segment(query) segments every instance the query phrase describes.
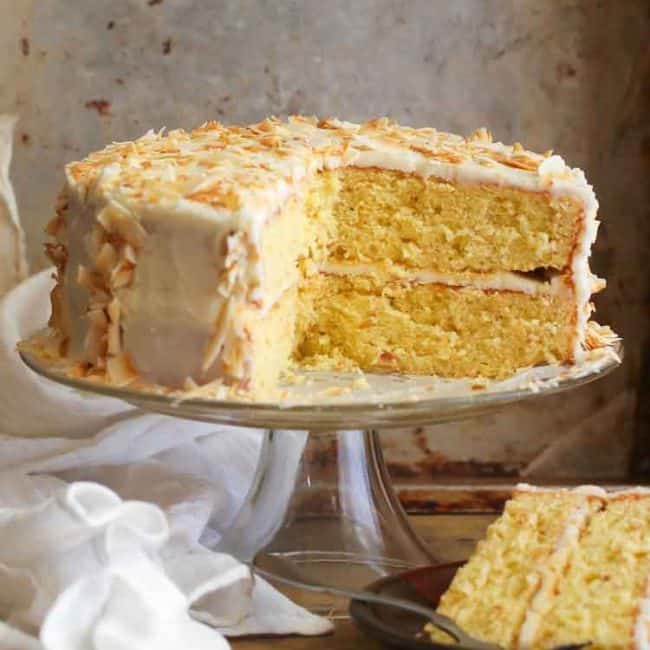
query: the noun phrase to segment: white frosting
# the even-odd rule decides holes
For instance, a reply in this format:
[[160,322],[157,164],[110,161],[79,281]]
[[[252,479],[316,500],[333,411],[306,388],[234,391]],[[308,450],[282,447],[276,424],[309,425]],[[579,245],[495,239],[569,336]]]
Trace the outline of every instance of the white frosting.
[[[69,221],[71,225],[68,262],[63,287],[69,324],[57,324],[70,339],[70,352],[77,356],[86,343],[88,324],[85,315],[88,292],[76,284],[78,265],[94,266],[79,243],[91,235],[95,217],[110,225],[129,242],[143,230],[146,242],[131,246],[138,252],[132,284],[119,288],[119,312],[123,352],[153,381],[178,383],[184,374],[200,382],[224,375],[244,382],[251,376],[253,359],[247,325],[251,318],[261,318],[278,297],[278,288],[265,287],[261,244],[265,225],[304,180],[323,169],[351,165],[359,167],[373,166],[462,183],[487,183],[549,193],[551,197],[571,196],[585,206],[585,225],[572,262],[573,283],[578,300],[576,355],[584,336],[592,285],[587,261],[596,230],[596,200],[581,171],[569,169],[559,156],[546,157],[491,141],[483,132],[468,140],[431,129],[411,129],[380,120],[360,125],[331,120],[318,124],[300,117],[284,122],[271,120],[249,127],[224,127],[211,123],[192,132],[173,131],[166,135],[150,132],[135,142],[118,143],[66,167]],[[546,291],[539,283],[509,274],[495,274],[488,278],[473,277],[474,286],[532,292]],[[450,283],[446,275],[422,272],[415,281]],[[550,282],[548,291],[558,291],[558,283]]]
[[589,485],[583,485],[572,488],[540,487],[524,483],[516,484],[515,492],[548,493],[569,492],[588,497],[594,497],[602,499],[608,498],[609,493],[599,486]]
[[9,176],[9,171],[12,154],[13,133],[17,117],[12,115],[0,115],[0,297],[27,276],[27,267],[24,235],[21,225],[15,196]]
[[409,269],[392,266],[387,268],[376,264],[326,262],[316,266],[321,273],[343,276],[377,276],[387,280],[396,280],[421,284],[437,284],[460,287],[468,287],[484,290],[522,292],[531,295],[563,295],[572,290],[567,285],[563,275],[557,275],[546,281],[538,280],[520,273],[508,272],[480,273],[443,273],[434,271]]
[[[551,604],[554,590],[558,580],[569,561],[572,553],[578,545],[581,533],[585,528],[589,520],[591,511],[588,502],[584,502],[575,507],[567,519],[563,531],[556,543],[552,553],[538,568],[535,573],[539,576],[539,586],[526,611],[524,621],[519,632],[517,645],[520,650],[528,650],[533,648],[540,625]],[[571,492],[583,494],[579,489]],[[585,494],[586,498],[592,494]]]
[[650,577],[647,578],[643,597],[640,602],[634,628],[634,650],[650,650]]

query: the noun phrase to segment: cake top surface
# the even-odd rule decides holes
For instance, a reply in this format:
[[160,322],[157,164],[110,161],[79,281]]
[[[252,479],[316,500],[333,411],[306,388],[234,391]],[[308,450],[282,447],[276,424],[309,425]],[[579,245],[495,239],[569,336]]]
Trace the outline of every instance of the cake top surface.
[[581,170],[569,168],[560,157],[549,152],[543,155],[528,151],[518,144],[511,146],[493,142],[487,129],[479,129],[466,138],[432,129],[403,127],[385,118],[358,124],[331,119],[323,120],[294,116],[285,121],[271,118],[250,126],[224,126],[216,122],[208,122],[194,130],[151,131],[135,141],[114,143],[80,161],[69,163],[66,168],[68,184],[87,199],[112,200],[126,207],[130,204],[190,203],[195,207],[208,207],[204,214],[267,214],[278,207],[301,179],[321,169],[350,165],[394,169],[425,176],[435,176],[452,181],[489,183],[575,195],[586,203],[593,200],[593,193]]

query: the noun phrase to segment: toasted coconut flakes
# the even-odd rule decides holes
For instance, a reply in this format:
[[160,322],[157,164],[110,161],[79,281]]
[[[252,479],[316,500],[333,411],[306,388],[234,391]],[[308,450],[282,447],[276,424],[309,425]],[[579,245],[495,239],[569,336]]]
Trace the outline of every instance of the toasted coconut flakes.
[[87,364],[82,363],[76,363],[71,365],[66,369],[66,373],[69,377],[74,378],[85,378],[87,369]]
[[107,309],[107,313],[109,318],[112,323],[119,323],[121,310],[121,306],[119,301],[115,297],[108,306]]
[[107,329],[107,351],[108,355],[115,356],[119,355],[122,351],[121,340],[121,330],[119,322],[111,322]]
[[111,240],[105,229],[98,223],[95,229],[94,227],[86,241],[86,251],[91,259],[96,258],[99,254],[102,247],[105,242]]
[[101,290],[96,290],[92,292],[88,305],[89,310],[100,309],[104,309],[109,303],[112,297],[108,292]]
[[67,193],[64,188],[57,196],[56,200],[55,209],[57,215],[62,216],[64,215],[68,208],[68,197]]
[[97,220],[105,229],[109,234],[117,234],[126,242],[136,250],[142,246],[147,235],[147,233],[138,221],[131,215],[120,208],[117,208],[111,204],[102,209],[97,216]]
[[48,323],[49,326],[60,331],[63,329],[64,318],[63,299],[63,288],[61,284],[57,284],[52,290],[50,294],[51,306],[51,314]]
[[[318,128],[325,129],[331,129],[333,130],[338,128],[338,122],[335,118],[326,118],[317,123]],[[294,116],[292,121],[296,121]]]
[[240,205],[240,200],[238,194],[232,189],[223,189],[217,186],[190,194],[186,198],[190,200],[211,205],[216,208],[220,208],[232,211],[238,210]]
[[58,214],[49,221],[45,228],[45,233],[53,237],[56,237],[64,230],[65,226],[65,220],[62,214]]
[[247,248],[244,240],[246,236],[242,233],[237,233],[226,238],[226,251],[227,251],[224,262],[225,268],[230,270],[234,268],[238,262],[246,256]]
[[121,333],[120,320],[121,306],[119,301],[115,298],[110,303],[107,308],[108,317],[110,321],[107,328],[107,351],[109,355],[117,356],[121,351]]
[[84,343],[84,347],[85,353],[88,359],[92,360],[95,365],[99,359],[105,356],[106,352],[106,332],[108,324],[108,320],[104,311],[100,309],[92,309],[87,314],[88,326]]
[[98,284],[96,276],[93,272],[89,270],[83,265],[79,265],[77,271],[77,283],[82,287],[88,289],[86,290],[92,291],[96,289]]
[[114,289],[120,289],[131,285],[134,275],[135,266],[129,262],[126,261],[121,263],[116,267],[113,270],[111,274],[111,284]]
[[493,159],[506,166],[527,171],[537,171],[539,164],[537,161],[525,155],[521,155],[509,157],[499,153],[493,153]]
[[[243,376],[246,365],[245,353],[249,346],[245,346],[243,338],[238,337],[234,339],[231,345],[224,349],[222,357],[222,361],[223,367],[227,375],[239,378]],[[242,378],[240,384],[243,388],[245,383],[250,381],[249,378]]]
[[111,384],[118,386],[123,386],[129,384],[137,378],[137,373],[134,369],[128,357],[124,352],[114,357],[107,358],[106,365],[107,373]]
[[110,242],[105,242],[101,247],[97,256],[95,259],[95,265],[98,270],[107,275],[111,273],[117,261],[118,254],[114,246]]
[[215,322],[214,333],[205,350],[202,367],[202,371],[205,372],[210,368],[219,355],[227,334],[227,329],[224,325],[231,320],[230,316],[232,309],[230,301],[228,301],[223,304]]
[[87,312],[87,318],[89,322],[90,327],[93,327],[101,329],[105,329],[108,323],[108,319],[104,309],[92,309]]
[[67,250],[63,244],[57,243],[45,243],[45,251],[47,256],[58,269],[64,269],[68,258]]
[[122,246],[120,253],[120,258],[129,262],[134,265],[136,264],[136,253],[133,247],[127,243]]
[[609,326],[601,325],[594,321],[589,321],[586,328],[584,346],[587,350],[591,350],[611,346],[621,339]]
[[193,391],[198,389],[199,387],[197,383],[190,377],[187,377],[184,382],[183,387],[185,391]]
[[485,127],[482,127],[477,129],[471,133],[467,140],[471,142],[477,142],[490,143],[493,141],[491,132]]
[[59,341],[58,348],[58,354],[60,358],[64,358],[68,355],[69,343],[70,341],[68,336],[62,336]]
[[147,235],[146,232],[139,222],[133,219],[127,218],[120,220],[117,224],[117,228],[118,232],[131,247],[137,250],[137,249],[141,248]]
[[605,289],[607,285],[607,281],[594,275],[592,277],[592,290],[591,288],[592,293],[597,293]]
[[432,153],[432,157],[438,160],[454,164],[458,164],[463,162],[463,158],[455,153],[448,151],[436,151]]
[[411,144],[409,148],[413,151],[414,151],[423,155],[429,157],[433,154],[432,153],[431,149],[420,145],[415,145]]

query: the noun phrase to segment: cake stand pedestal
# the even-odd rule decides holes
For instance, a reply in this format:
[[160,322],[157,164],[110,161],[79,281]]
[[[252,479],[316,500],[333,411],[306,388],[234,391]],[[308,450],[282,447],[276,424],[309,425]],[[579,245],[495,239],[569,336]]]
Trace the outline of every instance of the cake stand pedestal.
[[[370,430],[317,431],[303,432],[273,430],[267,432],[255,481],[245,505],[236,521],[221,541],[218,548],[252,564],[265,576],[294,586],[327,585],[348,590],[358,590],[381,577],[436,562],[409,526],[406,515],[391,485],[384,462],[378,432]],[[317,612],[330,615],[345,606],[345,601],[330,595],[310,595],[291,592],[290,595]]]
[[437,424],[484,414],[513,403],[573,389],[603,376],[620,364],[622,349],[620,345],[595,351],[580,364],[572,367],[548,366],[528,370],[504,381],[479,384],[470,380],[443,380],[439,378],[331,373],[308,373],[302,382],[292,382],[281,400],[266,403],[193,397],[189,399],[153,391],[118,388],[83,379],[69,378],[60,368],[23,350],[22,359],[39,374],[77,389],[117,397],[143,409],[179,417],[222,424],[257,427],[265,431],[258,466],[247,497],[237,517],[215,548],[249,563],[272,581],[294,587],[288,595],[314,611],[332,616],[346,605],[335,596],[294,590],[322,585],[358,592],[381,577],[437,562],[413,531],[392,487],[381,450],[379,430]]

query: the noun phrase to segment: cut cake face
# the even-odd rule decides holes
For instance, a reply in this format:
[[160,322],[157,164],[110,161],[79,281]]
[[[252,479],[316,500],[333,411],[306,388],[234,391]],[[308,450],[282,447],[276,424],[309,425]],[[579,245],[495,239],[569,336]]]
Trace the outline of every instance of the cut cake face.
[[58,271],[50,324],[63,355],[79,364],[80,371],[119,385],[138,379],[177,389],[214,382],[256,392],[273,386],[283,370],[296,363],[316,366],[323,362],[370,371],[501,378],[529,365],[576,362],[585,347],[591,293],[603,287],[589,271],[588,260],[597,229],[595,196],[580,170],[569,168],[560,157],[493,142],[484,129],[467,138],[425,129],[403,127],[384,119],[361,124],[294,117],[285,122],[272,119],[246,127],[227,127],[211,122],[191,132],[150,133],[133,142],[117,143],[66,167],[66,184],[49,231],[55,240],[47,248]]

